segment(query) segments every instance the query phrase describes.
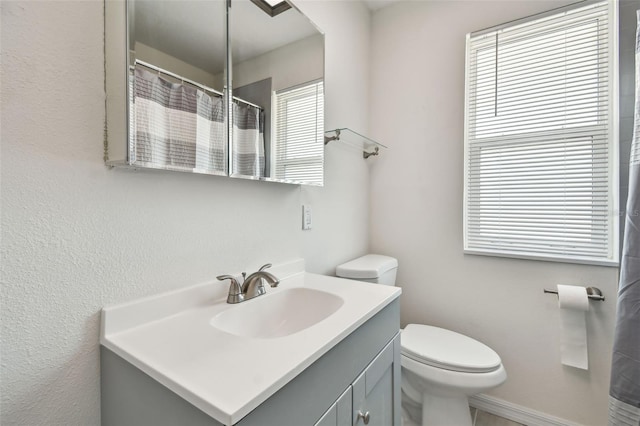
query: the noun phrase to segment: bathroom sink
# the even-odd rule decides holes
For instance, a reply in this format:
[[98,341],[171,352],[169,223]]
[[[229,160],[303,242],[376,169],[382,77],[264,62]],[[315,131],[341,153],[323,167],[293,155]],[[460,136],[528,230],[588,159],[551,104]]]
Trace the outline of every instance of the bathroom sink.
[[339,309],[344,303],[344,299],[336,295],[319,290],[304,288],[289,288],[236,305],[235,305],[213,317],[210,322],[212,326],[224,332],[243,337],[268,339],[287,336],[313,326],[328,317]]
[[103,347],[136,367],[220,423],[226,425],[236,424],[396,299],[402,291],[397,287],[376,285],[304,272],[303,261],[295,261],[272,269],[281,280],[277,288],[267,288],[267,294],[236,304],[226,304],[228,287],[211,281],[105,308],[102,312],[101,343]]

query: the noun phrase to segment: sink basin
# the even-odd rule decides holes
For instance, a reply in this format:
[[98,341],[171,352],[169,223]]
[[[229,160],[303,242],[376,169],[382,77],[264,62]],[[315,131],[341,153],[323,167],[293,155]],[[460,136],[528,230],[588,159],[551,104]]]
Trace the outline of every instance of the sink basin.
[[275,338],[289,335],[315,325],[335,312],[345,303],[341,297],[323,291],[305,288],[290,288],[238,304],[218,314],[210,320],[211,325],[225,332],[242,337],[261,338]]

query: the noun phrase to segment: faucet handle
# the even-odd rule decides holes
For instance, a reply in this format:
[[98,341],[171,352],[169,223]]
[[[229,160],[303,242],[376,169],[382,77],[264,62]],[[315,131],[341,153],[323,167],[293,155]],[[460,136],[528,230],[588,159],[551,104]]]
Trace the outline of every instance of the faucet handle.
[[268,263],[260,267],[258,271],[262,271],[268,268],[272,267],[272,264],[270,263]]
[[230,283],[229,291],[227,299],[227,303],[239,303],[243,301],[244,297],[240,285],[234,276],[230,275],[222,275],[215,277],[219,280],[222,281],[229,279]]
[[229,279],[230,280],[232,285],[234,285],[238,284],[238,283],[235,277],[231,275],[221,275],[216,277],[218,280],[223,281],[227,279]]

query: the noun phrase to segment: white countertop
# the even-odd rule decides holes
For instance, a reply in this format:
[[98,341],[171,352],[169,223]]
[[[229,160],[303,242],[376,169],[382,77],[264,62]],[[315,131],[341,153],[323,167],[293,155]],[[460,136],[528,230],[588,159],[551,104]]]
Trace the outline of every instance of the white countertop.
[[328,317],[311,327],[287,336],[267,339],[241,337],[224,332],[210,325],[211,319],[220,312],[253,302],[253,299],[234,306],[226,303],[226,284],[223,296],[220,290],[221,283],[211,282],[103,309],[102,316],[101,344],[126,360],[216,420],[226,425],[232,425],[240,420],[323,355],[344,338],[399,296],[401,292],[399,288],[301,272],[297,273],[291,269],[303,265],[299,261],[271,270],[282,280],[278,288],[267,288],[267,294],[257,298],[266,301],[269,296],[290,288],[301,287],[320,290],[337,295],[344,300],[344,304]]

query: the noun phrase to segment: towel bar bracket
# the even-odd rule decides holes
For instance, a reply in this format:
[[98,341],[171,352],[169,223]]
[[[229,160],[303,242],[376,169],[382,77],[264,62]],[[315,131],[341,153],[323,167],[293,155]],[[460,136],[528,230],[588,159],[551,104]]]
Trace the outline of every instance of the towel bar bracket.
[[340,140],[340,129],[336,129],[335,131],[335,135],[330,137],[328,136],[324,136],[324,144],[326,145],[330,142],[336,140]]
[[375,147],[374,149],[375,150],[371,152],[363,151],[363,158],[366,159],[370,157],[371,156],[375,156],[379,155],[379,147]]

